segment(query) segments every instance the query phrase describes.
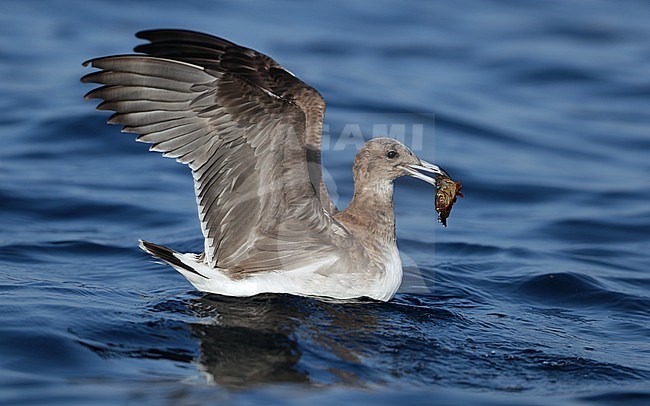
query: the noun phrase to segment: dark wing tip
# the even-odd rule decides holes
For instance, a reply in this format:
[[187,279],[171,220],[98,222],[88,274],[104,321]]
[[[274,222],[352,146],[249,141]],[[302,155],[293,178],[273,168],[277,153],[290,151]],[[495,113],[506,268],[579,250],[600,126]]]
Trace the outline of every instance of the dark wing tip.
[[158,29],[147,29],[149,30],[144,30],[138,31],[135,35],[136,38],[148,40],[153,33],[154,35],[157,31],[161,31]]
[[209,35],[198,32],[190,30],[169,28],[164,28],[162,29],[150,29],[138,31],[135,35],[136,38],[147,40],[155,40],[155,38],[162,35],[177,34],[190,34],[207,36]]
[[[82,66],[87,67],[100,68],[102,67],[97,64],[105,60],[110,59],[116,57],[123,56],[125,55],[112,55],[114,56],[109,56],[93,58],[87,60],[82,63]],[[97,72],[93,72],[82,77],[80,81],[87,83],[86,78]]]
[[98,67],[97,63],[105,60],[117,57],[127,56],[129,55],[119,54],[121,55],[116,55],[100,57],[92,58],[87,60],[82,63],[82,66],[87,67]]
[[96,109],[102,111],[100,110],[104,110],[115,111],[114,104],[110,104],[113,103],[115,103],[108,100],[105,100],[98,104],[96,108]]
[[155,36],[160,33],[165,33],[182,32],[187,31],[182,29],[161,28],[159,29],[151,29],[141,30],[136,33],[135,36],[140,39],[150,39],[150,37]]
[[107,121],[108,124],[125,124],[121,121],[124,115],[125,114],[117,112],[113,114],[112,114]]
[[141,44],[134,47],[134,52],[139,53],[147,54],[148,53],[147,50],[150,49],[151,44],[149,43],[145,44]]
[[83,83],[96,83],[92,81],[94,76],[97,72],[91,72],[81,77],[80,80]]

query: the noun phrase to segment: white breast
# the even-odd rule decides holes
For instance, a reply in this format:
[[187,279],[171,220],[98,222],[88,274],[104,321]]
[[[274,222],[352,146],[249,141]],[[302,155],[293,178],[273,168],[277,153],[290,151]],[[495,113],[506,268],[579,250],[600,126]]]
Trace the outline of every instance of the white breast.
[[373,293],[370,297],[380,300],[387,301],[393,297],[397,291],[402,281],[403,273],[402,264],[397,246],[393,244],[392,247],[388,247],[384,252],[384,258],[385,270],[384,275],[378,286],[376,286]]

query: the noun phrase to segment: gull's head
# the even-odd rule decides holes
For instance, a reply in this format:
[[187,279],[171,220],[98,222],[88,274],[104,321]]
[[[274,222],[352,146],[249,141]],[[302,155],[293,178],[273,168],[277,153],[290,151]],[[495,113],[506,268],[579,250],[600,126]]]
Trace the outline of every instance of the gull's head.
[[357,155],[354,162],[354,172],[355,180],[366,179],[383,179],[391,181],[399,177],[406,176],[411,176],[429,183],[435,185],[435,177],[440,175],[449,177],[445,171],[436,165],[429,163],[418,158],[410,149],[400,142],[394,139],[388,138],[375,138],[365,143]]

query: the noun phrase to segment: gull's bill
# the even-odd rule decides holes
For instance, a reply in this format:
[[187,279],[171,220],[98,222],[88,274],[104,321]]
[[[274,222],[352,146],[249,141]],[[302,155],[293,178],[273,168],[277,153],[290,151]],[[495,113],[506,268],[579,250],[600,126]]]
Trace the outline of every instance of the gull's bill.
[[426,175],[421,172],[431,173],[439,176],[443,176],[447,178],[451,178],[450,177],[445,170],[436,165],[420,160],[420,164],[411,164],[407,166],[401,167],[406,170],[410,176],[419,179],[436,186],[436,182],[435,177],[431,177]]

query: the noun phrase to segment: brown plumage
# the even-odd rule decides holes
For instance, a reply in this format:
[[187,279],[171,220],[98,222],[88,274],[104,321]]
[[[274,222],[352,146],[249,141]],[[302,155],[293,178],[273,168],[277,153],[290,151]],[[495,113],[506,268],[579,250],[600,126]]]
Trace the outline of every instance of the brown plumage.
[[97,109],[115,111],[108,122],[123,125],[123,131],[140,134],[136,140],[151,144],[150,148],[189,166],[192,172],[204,241],[204,252],[200,255],[179,253],[164,247],[142,241],[143,249],[174,267],[200,290],[234,296],[247,296],[265,292],[281,292],[304,295],[350,298],[364,296],[382,300],[391,299],[401,282],[402,271],[395,241],[395,225],[393,209],[393,179],[408,175],[436,184],[420,170],[439,175],[446,173],[436,166],[422,161],[400,142],[386,138],[370,140],[359,152],[354,163],[355,194],[348,208],[339,212],[329,197],[323,181],[320,162],[321,134],[325,102],[317,92],[267,56],[223,39],[195,32],[176,30],[141,31],[137,36],[151,41],[135,48],[148,55],[123,55],[92,59],[85,64],[100,69],[83,77],[81,81],[103,85],[87,93],[86,98],[104,99]]

